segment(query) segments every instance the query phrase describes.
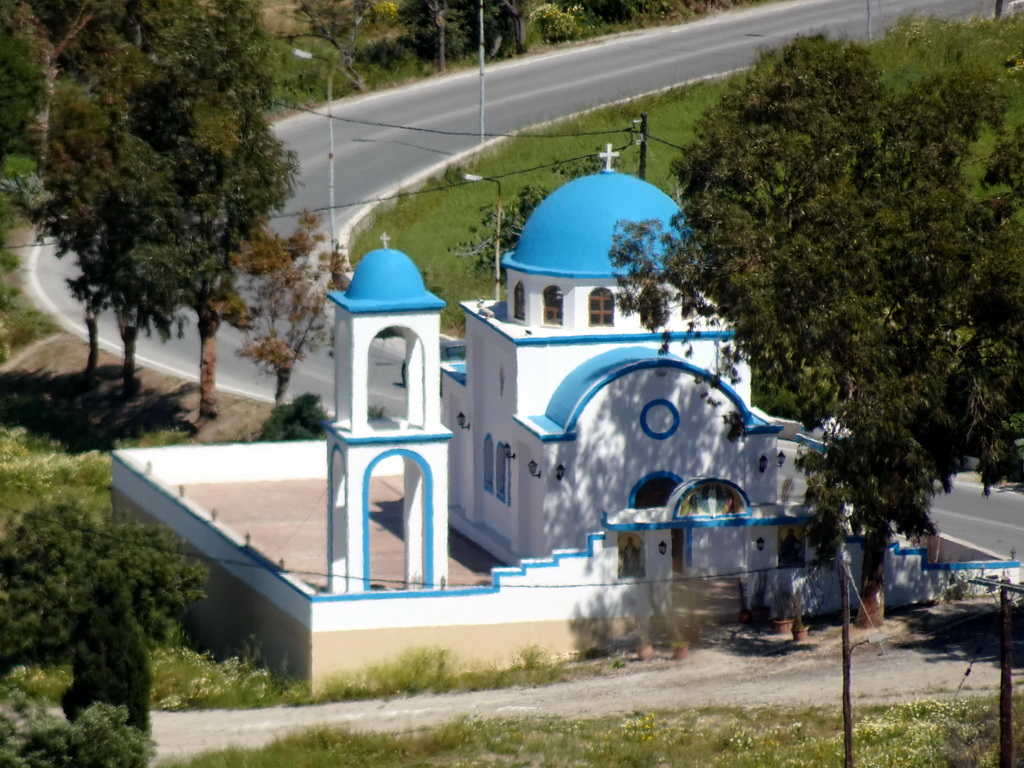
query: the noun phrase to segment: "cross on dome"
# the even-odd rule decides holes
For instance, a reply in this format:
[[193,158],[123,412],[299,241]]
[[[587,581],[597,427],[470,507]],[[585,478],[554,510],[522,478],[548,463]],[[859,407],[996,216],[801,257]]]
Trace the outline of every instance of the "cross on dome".
[[389,249],[390,238],[385,231],[384,233],[381,234],[380,239],[384,249]]
[[612,160],[620,156],[620,153],[612,151],[612,144],[608,143],[604,152],[598,153],[598,157],[605,161],[605,165],[604,172],[611,172],[615,169],[612,168]]

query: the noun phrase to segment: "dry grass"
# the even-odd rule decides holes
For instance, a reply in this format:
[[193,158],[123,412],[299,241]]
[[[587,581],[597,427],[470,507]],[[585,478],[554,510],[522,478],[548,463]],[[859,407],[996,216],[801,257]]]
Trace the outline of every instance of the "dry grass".
[[[64,413],[72,421],[85,422],[90,428],[92,445],[75,446],[78,450],[107,449],[120,442],[129,441],[141,443],[185,441],[209,443],[254,439],[273,406],[222,393],[218,396],[222,415],[198,429],[193,428],[198,416],[199,397],[197,384],[176,379],[139,367],[140,394],[127,402],[120,395],[120,358],[101,352],[97,387],[89,392],[81,390],[80,377],[87,359],[87,344],[67,334],[56,334],[15,353],[0,369],[0,393],[9,408],[14,402],[40,415],[41,407],[54,417]],[[68,442],[50,429],[44,428],[56,440]],[[61,419],[46,419],[47,424]]]

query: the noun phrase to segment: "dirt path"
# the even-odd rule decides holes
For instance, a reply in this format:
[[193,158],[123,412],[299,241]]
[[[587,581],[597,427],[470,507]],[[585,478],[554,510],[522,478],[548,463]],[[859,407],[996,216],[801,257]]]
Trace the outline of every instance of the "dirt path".
[[[152,714],[159,761],[232,746],[260,747],[290,732],[323,725],[397,733],[437,725],[458,717],[498,718],[532,716],[593,717],[690,706],[719,705],[839,708],[842,697],[840,628],[819,626],[808,645],[799,644],[749,628],[718,628],[692,650],[688,659],[679,663],[663,658],[644,663],[631,661],[605,675],[545,687],[440,695],[421,695],[397,699],[243,711],[211,711]],[[887,621],[885,643],[863,643],[855,647],[852,674],[854,704],[895,702],[921,698],[971,695],[999,690],[998,639],[995,602],[991,598],[908,611]],[[1023,620],[1015,633],[1024,636]],[[1024,640],[1015,651],[1020,659]]]

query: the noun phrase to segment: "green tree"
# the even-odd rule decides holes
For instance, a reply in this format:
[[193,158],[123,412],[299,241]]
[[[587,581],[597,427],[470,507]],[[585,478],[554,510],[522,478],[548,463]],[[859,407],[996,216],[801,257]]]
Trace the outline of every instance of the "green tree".
[[139,86],[130,59],[138,56],[111,56],[104,80],[87,88],[68,82],[58,88],[52,100],[42,179],[45,190],[35,209],[36,222],[58,242],[58,254],[74,256],[81,274],[69,281],[74,296],[83,303],[91,350],[84,375],[87,385],[93,384],[98,354],[97,317],[103,310],[114,310],[123,344],[122,393],[128,399],[138,392],[134,351],[139,331],[169,334],[183,298],[184,264],[167,245],[180,223],[166,159],[131,131],[132,111],[141,107],[132,103],[131,91]]
[[233,265],[240,273],[247,304],[242,314],[233,320],[245,333],[245,341],[238,354],[251,360],[263,370],[276,377],[275,406],[283,404],[294,366],[321,346],[328,338],[327,296],[331,275],[340,273],[340,253],[322,249],[325,237],[317,232],[320,225],[319,217],[307,214],[300,218],[298,229],[287,238],[274,234],[264,227],[259,229],[234,256]]
[[5,106],[0,112],[0,169],[2,169],[6,157],[12,150],[25,151],[29,149],[25,132],[41,106],[44,94],[44,81],[41,69],[32,61],[30,47],[23,41],[0,28],[0,102]]
[[174,215],[181,225],[170,243],[183,267],[187,305],[195,312],[200,340],[200,422],[218,416],[216,392],[217,334],[224,314],[239,305],[229,255],[238,250],[241,241],[273,210],[282,206],[293,189],[296,161],[272,132],[265,112],[271,96],[270,39],[262,24],[261,7],[253,0],[210,0],[206,2],[167,0],[156,20],[154,74],[147,79],[145,91],[137,95],[140,108],[132,133],[152,147],[166,163],[176,200]]
[[[1024,261],[1020,252],[1019,197],[1016,193],[1024,136],[1007,137],[990,157],[983,156],[978,140],[985,128],[1001,129],[1007,103],[994,75],[962,70],[895,89],[882,78],[863,47],[811,37],[763,55],[746,78],[700,121],[695,142],[677,162],[685,219],[679,222],[682,238],[640,226],[620,241],[616,255],[626,289],[623,308],[640,312],[649,327],[662,326],[671,305],[685,317],[717,318],[735,331],[735,349],[774,388],[796,393],[804,422],[825,426],[826,454],[809,453],[802,464],[809,480],[806,501],[815,514],[807,532],[821,559],[829,561],[849,531],[866,536],[860,624],[883,619],[884,551],[895,533],[914,537],[934,530],[928,513],[932,496],[947,488],[966,450],[978,453],[986,485],[998,478],[1013,450],[1003,427],[1010,402],[1017,401],[1024,347]],[[967,172],[973,165],[992,168],[981,188]]]
[[65,504],[51,508],[41,507],[24,514],[6,525],[0,543],[0,671],[18,663],[62,663],[73,657],[81,621],[92,608],[104,574],[119,573],[119,583],[128,593],[133,616],[150,642],[160,642],[172,637],[188,604],[202,596],[203,568],[184,559],[175,536],[167,529],[127,522],[107,524],[97,523],[76,506]]
[[103,561],[98,565],[88,605],[79,618],[74,633],[74,647],[72,657],[73,682],[62,698],[63,711],[74,722],[96,701],[126,708],[128,725],[145,732],[149,732],[149,704],[152,676],[149,660],[149,649],[144,631],[136,618],[131,596],[124,578],[111,561]]

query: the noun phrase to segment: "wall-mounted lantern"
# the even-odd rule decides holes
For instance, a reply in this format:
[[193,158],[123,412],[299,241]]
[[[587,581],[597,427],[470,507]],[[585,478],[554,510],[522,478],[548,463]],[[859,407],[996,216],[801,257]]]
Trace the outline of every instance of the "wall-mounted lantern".
[[764,538],[759,536],[755,543],[758,551],[763,551],[765,544]]
[[531,459],[531,460],[528,464],[528,469],[530,473],[533,477],[541,477],[541,472],[536,461]]
[[785,463],[786,457],[785,453],[783,451],[779,451],[777,458],[777,464],[780,468]]
[[768,459],[766,455],[762,455],[758,460],[758,468],[761,473],[765,473],[768,463]]
[[658,545],[658,550],[661,555],[665,555],[667,551],[667,544],[665,540],[662,540]]
[[517,457],[512,451],[510,445],[506,443],[503,447],[503,454],[506,459],[513,459]]
[[566,468],[560,463],[557,467],[555,472],[557,480],[561,481],[564,477],[566,472]]
[[471,425],[467,417],[463,412],[459,412],[456,418],[457,423],[460,429],[469,429]]

